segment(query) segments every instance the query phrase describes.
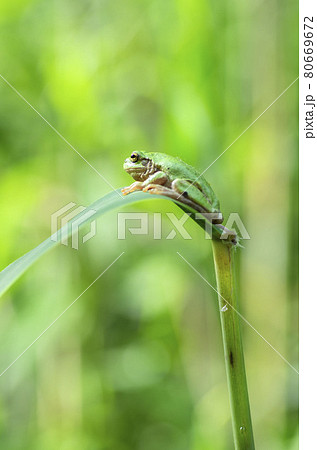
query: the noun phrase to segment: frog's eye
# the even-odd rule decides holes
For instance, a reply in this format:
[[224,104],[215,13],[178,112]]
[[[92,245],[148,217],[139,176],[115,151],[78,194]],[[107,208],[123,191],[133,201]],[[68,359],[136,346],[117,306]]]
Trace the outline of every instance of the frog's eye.
[[138,154],[135,152],[133,152],[130,157],[131,161],[133,162],[137,162],[138,160]]

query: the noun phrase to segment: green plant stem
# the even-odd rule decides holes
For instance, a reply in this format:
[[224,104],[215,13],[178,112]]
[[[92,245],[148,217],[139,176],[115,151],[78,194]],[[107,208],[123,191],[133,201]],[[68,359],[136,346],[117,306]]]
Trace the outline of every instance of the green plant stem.
[[246,450],[254,449],[254,443],[250,410],[244,359],[242,341],[240,331],[240,317],[239,317],[236,297],[234,291],[234,254],[235,250],[234,245],[214,238],[212,242],[217,284],[223,342],[228,385],[232,420],[234,441],[236,450]]

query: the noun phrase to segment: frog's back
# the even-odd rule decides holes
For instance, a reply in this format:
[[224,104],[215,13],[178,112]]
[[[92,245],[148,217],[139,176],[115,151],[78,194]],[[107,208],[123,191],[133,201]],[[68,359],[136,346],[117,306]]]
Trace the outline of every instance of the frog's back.
[[178,178],[187,180],[191,182],[197,186],[204,194],[215,208],[219,210],[219,203],[210,185],[207,181],[195,168],[190,165],[186,163],[178,157],[174,157],[163,153],[148,153],[149,156],[153,161],[156,167],[168,174],[173,180]]

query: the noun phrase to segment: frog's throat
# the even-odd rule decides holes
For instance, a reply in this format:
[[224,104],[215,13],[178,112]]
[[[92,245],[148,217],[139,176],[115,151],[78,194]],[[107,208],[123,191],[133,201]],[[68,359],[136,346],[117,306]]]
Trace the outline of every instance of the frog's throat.
[[148,161],[146,165],[142,167],[138,166],[134,166],[126,167],[125,169],[128,174],[132,176],[134,180],[139,181],[143,181],[147,180],[150,175],[154,174],[157,170],[153,161],[149,160]]
[[146,168],[140,167],[127,167],[129,168],[125,168],[125,170],[134,180],[139,181],[144,181],[144,176],[146,172]]

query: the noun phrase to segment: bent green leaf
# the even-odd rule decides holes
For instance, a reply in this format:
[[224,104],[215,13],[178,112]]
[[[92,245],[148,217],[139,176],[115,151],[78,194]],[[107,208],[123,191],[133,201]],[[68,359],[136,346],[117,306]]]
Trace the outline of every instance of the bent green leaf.
[[[78,214],[60,229],[36,247],[6,267],[0,274],[0,296],[16,281],[20,278],[25,271],[47,252],[78,231],[81,227],[109,211],[124,207],[126,205],[150,198],[163,199],[173,201],[167,197],[146,193],[139,191],[123,197],[119,195],[120,189],[107,194],[93,203],[83,211]],[[212,232],[216,237],[220,237],[223,230],[219,227],[214,225]],[[174,202],[180,207],[188,213],[198,213],[189,208],[185,208],[180,202]],[[200,226],[204,226],[201,221],[196,221]]]

